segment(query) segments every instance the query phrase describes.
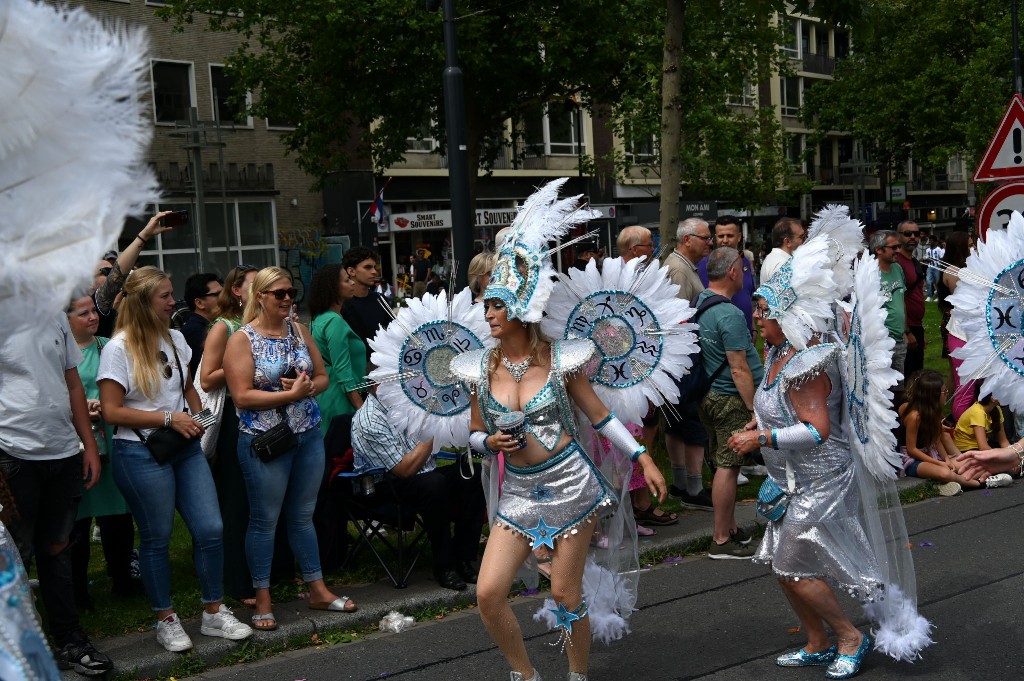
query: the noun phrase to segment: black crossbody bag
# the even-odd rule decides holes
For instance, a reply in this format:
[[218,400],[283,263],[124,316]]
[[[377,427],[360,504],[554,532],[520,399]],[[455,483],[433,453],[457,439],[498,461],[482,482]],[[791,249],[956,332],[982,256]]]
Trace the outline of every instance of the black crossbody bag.
[[[252,439],[250,447],[252,452],[264,463],[268,463],[289,451],[298,447],[298,440],[288,424],[285,410],[282,406],[275,409],[282,419],[279,423],[267,431],[256,436]],[[294,338],[292,324],[288,322],[289,338]]]
[[285,411],[283,407],[278,407],[277,412],[281,417],[281,421],[269,430],[254,437],[250,446],[253,453],[264,463],[269,463],[290,450],[298,448],[298,442],[294,433],[288,425]]
[[[187,438],[171,427],[163,426],[150,433],[149,437],[144,437],[138,429],[132,429],[150,452],[155,461],[161,465],[169,461],[193,442],[193,438]],[[181,365],[172,339],[171,346],[177,368],[183,402],[185,401],[184,394],[184,380]],[[187,409],[183,410],[187,414]]]

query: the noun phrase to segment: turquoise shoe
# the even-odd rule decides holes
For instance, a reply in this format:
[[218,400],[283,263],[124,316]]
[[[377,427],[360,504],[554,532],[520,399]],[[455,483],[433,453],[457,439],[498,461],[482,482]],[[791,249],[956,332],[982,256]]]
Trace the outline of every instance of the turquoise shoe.
[[816,653],[809,653],[803,650],[802,648],[779,656],[776,660],[776,665],[784,667],[826,666],[831,664],[838,653],[838,647],[834,645],[827,649]]
[[859,672],[864,659],[871,651],[873,647],[873,641],[867,634],[863,634],[862,643],[854,656],[837,654],[834,660],[829,666],[826,672],[825,677],[832,679],[844,679],[851,678]]

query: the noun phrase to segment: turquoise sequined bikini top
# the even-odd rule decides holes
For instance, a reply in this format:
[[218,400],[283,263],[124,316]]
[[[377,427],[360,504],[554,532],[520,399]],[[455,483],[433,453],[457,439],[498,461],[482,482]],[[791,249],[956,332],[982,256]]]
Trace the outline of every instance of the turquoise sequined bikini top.
[[[559,407],[554,389],[552,385],[552,374],[549,372],[547,381],[540,391],[529,400],[523,409],[526,420],[526,429],[550,452],[560,441],[563,430],[559,417]],[[485,417],[485,422],[493,422],[497,416],[511,411],[497,400],[489,390],[484,396],[482,407],[485,412],[489,412]]]
[[[523,411],[526,417],[526,428],[548,451],[552,451],[560,441],[563,431],[576,438],[577,431],[572,404],[565,390],[565,376],[582,368],[594,352],[595,346],[589,339],[555,340],[551,345],[551,368],[545,386],[525,404]],[[461,380],[468,384],[473,391],[479,391],[482,416],[489,432],[496,432],[495,417],[510,410],[498,401],[490,392],[488,371],[491,350],[479,350],[458,355],[452,360],[451,370]]]

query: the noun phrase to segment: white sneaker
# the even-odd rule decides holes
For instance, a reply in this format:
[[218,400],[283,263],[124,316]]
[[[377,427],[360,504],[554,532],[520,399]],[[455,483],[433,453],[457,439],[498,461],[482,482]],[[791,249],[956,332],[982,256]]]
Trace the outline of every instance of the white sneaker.
[[193,643],[183,628],[181,622],[176,613],[173,613],[166,618],[158,622],[157,627],[157,640],[164,648],[170,652],[180,652],[188,650],[193,647]]
[[937,486],[937,490],[940,496],[948,497],[957,496],[963,492],[962,486],[959,483],[951,481]]
[[763,465],[755,465],[753,466],[742,466],[740,469],[741,474],[749,476],[751,475],[756,476],[764,477],[768,475],[767,468]]
[[234,616],[232,611],[226,605],[221,604],[216,614],[210,614],[204,611],[202,615],[201,634],[208,636],[220,637],[232,640],[240,640],[250,637],[254,631],[250,626],[241,622]]
[[1013,484],[1013,479],[1009,474],[1001,473],[1002,474],[993,475],[987,478],[986,485],[989,488],[993,488],[1009,486]]
[[750,481],[743,473],[739,473],[737,480],[737,485],[740,486],[748,484]]

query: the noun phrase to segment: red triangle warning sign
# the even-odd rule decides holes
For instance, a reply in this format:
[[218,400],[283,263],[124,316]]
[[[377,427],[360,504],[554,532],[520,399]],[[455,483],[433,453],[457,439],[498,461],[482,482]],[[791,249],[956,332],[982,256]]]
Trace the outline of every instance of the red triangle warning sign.
[[1020,94],[1015,94],[995,134],[983,156],[973,178],[974,182],[1024,179],[1024,101]]

